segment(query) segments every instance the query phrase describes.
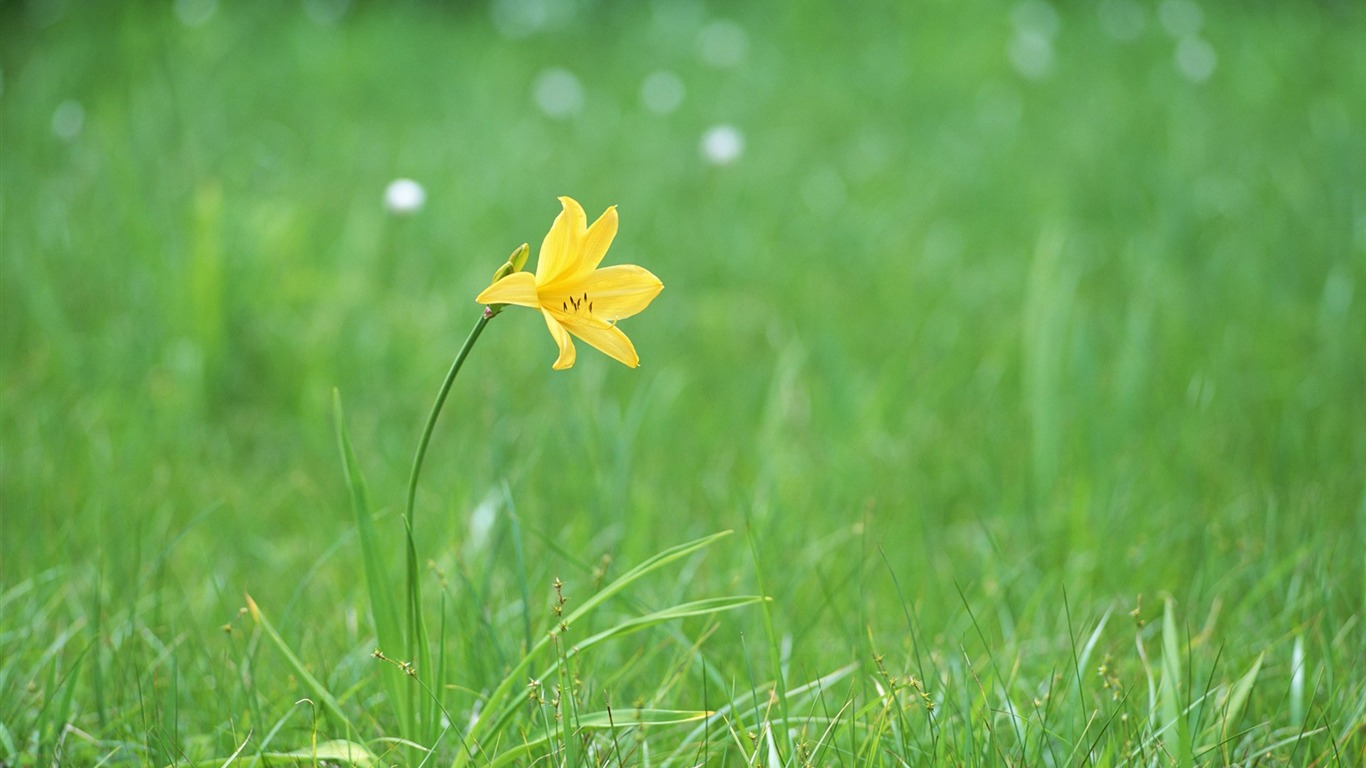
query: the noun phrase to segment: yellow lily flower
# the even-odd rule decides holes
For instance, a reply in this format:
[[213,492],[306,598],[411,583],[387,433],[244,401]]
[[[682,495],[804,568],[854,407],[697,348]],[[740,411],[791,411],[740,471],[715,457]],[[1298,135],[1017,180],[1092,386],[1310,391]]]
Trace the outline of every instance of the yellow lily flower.
[[542,244],[535,273],[517,271],[500,278],[475,298],[482,305],[512,304],[540,310],[560,351],[552,369],[563,370],[573,366],[576,356],[571,334],[633,369],[639,364],[639,357],[627,336],[616,325],[617,321],[641,312],[664,288],[660,280],[648,270],[631,264],[598,268],[618,230],[617,207],[611,206],[589,227],[582,206],[570,197],[559,197],[562,208]]

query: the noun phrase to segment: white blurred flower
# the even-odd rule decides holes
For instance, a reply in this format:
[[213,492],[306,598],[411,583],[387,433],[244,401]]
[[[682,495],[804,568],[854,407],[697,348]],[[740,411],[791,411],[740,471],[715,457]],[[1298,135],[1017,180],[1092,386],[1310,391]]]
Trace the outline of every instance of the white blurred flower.
[[712,127],[703,134],[701,145],[701,151],[704,158],[715,165],[727,165],[738,159],[743,152],[744,146],[744,138],[740,131],[733,126],[724,124]]
[[574,115],[581,109],[584,98],[583,88],[578,78],[572,73],[562,68],[553,67],[543,71],[537,75],[533,83],[533,99],[540,110],[549,117],[563,119]]
[[674,73],[666,70],[660,70],[648,75],[643,82],[640,97],[645,107],[656,114],[668,114],[677,109],[684,99],[685,87],[681,79]]
[[489,491],[469,515],[469,529],[465,543],[468,552],[472,554],[482,553],[486,548],[489,542],[491,532],[496,521],[502,495],[496,491]]
[[384,198],[386,208],[392,213],[398,215],[410,215],[419,211],[425,203],[425,189],[416,181],[404,177],[393,181],[386,188]]

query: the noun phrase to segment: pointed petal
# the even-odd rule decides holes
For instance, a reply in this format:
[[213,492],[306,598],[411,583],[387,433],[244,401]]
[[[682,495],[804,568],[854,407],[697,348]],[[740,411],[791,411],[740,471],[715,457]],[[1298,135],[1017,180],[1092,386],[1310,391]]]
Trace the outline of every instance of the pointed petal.
[[528,272],[515,272],[506,276],[487,288],[476,297],[476,302],[486,305],[495,304],[512,304],[534,308],[538,308],[540,304],[533,275]]
[[586,294],[592,305],[592,315],[598,319],[611,322],[631,316],[645,309],[663,289],[663,284],[653,273],[641,267],[633,265],[616,265],[593,271],[580,285],[581,293]]
[[555,370],[564,370],[573,366],[576,358],[576,352],[573,342],[565,328],[549,311],[542,309],[547,326],[559,349],[559,355],[552,367]]
[[632,368],[638,367],[639,358],[633,345],[625,334],[619,329],[612,325],[584,324],[574,324],[566,327],[577,337],[607,355]]
[[581,206],[571,198],[564,196],[559,198],[563,209],[556,218],[543,241],[538,259],[536,274],[536,285],[544,285],[560,278],[575,266],[575,260],[586,229],[586,216]]
[[618,217],[616,206],[611,206],[580,236],[575,250],[566,262],[563,270],[544,276],[538,276],[538,285],[553,292],[563,292],[578,295],[574,287],[601,263],[618,231]]
[[618,230],[618,217],[617,208],[614,204],[608,208],[587,230],[580,248],[578,268],[585,272],[596,269],[606,254]]

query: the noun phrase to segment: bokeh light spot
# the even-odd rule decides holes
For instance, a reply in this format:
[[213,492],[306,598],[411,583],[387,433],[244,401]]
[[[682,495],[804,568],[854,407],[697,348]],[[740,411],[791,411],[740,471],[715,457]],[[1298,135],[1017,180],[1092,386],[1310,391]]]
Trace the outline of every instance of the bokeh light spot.
[[1049,74],[1052,68],[1054,59],[1052,44],[1048,38],[1036,32],[1019,31],[1011,39],[1007,48],[1007,55],[1014,69],[1021,75],[1029,79],[1041,79]]
[[74,100],[65,100],[58,105],[54,111],[51,124],[54,135],[63,140],[68,141],[74,140],[82,131],[85,117],[85,111],[81,104]]
[[411,215],[421,210],[425,203],[426,193],[422,185],[412,179],[404,178],[399,178],[390,183],[386,188],[384,198],[386,208],[392,213],[399,215]]
[[702,59],[709,65],[720,68],[734,67],[743,61],[748,51],[748,36],[742,27],[732,21],[718,20],[706,25],[699,34],[699,43]]
[[703,157],[714,165],[727,165],[734,162],[742,155],[744,148],[744,139],[742,134],[735,126],[723,125],[714,126],[706,131],[702,137],[701,150]]
[[1097,7],[1100,23],[1107,33],[1117,39],[1127,41],[1136,39],[1142,32],[1146,24],[1145,7],[1135,0],[1102,0]]
[[1181,73],[1189,80],[1196,83],[1205,82],[1213,73],[1217,63],[1217,54],[1211,45],[1202,38],[1194,36],[1184,38],[1178,43],[1175,53],[1176,64]]
[[510,39],[518,39],[527,37],[539,31],[548,25],[551,19],[552,11],[550,0],[493,0],[490,7],[490,13],[494,26],[503,37]]
[[1158,9],[1158,18],[1163,27],[1175,38],[1185,38],[1196,34],[1202,27],[1204,15],[1200,6],[1190,0],[1163,0]]
[[560,119],[568,118],[578,113],[582,106],[584,98],[583,88],[578,78],[572,73],[562,68],[555,67],[544,70],[536,76],[533,85],[533,99],[540,110],[549,117]]
[[1018,32],[1036,34],[1050,40],[1058,34],[1061,24],[1059,17],[1055,9],[1048,3],[1043,0],[1025,0],[1016,5],[1011,13],[1011,19]]
[[193,27],[201,26],[209,21],[217,10],[217,0],[176,0],[174,4],[174,12],[179,21],[186,26]]
[[659,114],[667,114],[673,112],[682,104],[685,94],[685,87],[681,78],[671,71],[659,70],[648,75],[643,82],[640,95],[642,104],[650,111]]
[[313,22],[322,26],[331,26],[336,24],[344,17],[350,6],[350,0],[304,0],[304,9],[306,14]]

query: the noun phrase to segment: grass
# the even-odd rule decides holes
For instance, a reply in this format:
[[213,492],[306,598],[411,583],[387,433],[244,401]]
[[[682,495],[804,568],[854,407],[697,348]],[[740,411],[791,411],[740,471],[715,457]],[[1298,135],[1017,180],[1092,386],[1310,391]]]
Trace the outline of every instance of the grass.
[[[1102,7],[923,2],[856,11],[825,3],[555,5],[537,28],[536,3],[224,5],[196,27],[194,5],[0,5],[0,765],[530,764],[545,765],[1352,765],[1365,760],[1366,612],[1366,214],[1361,10],[1352,4],[1102,3]],[[406,667],[403,492],[427,407],[479,308],[472,299],[515,245],[543,237],[564,193],[595,213],[619,203],[623,224],[608,261],[647,265],[668,287],[647,313],[626,322],[644,365],[632,372],[585,348],[571,373],[551,373],[554,347],[534,314],[510,310],[489,324],[436,427],[418,494],[414,536],[430,664]],[[536,108],[537,77],[556,66],[578,78],[581,106],[562,119]],[[642,82],[661,69],[685,84],[681,107],[661,115],[641,106]],[[406,175],[426,186],[427,206],[407,218],[383,210],[384,185]],[[734,164],[712,165],[697,150],[704,131],[736,125],[746,144]],[[338,460],[337,428],[350,435],[351,467]]]

